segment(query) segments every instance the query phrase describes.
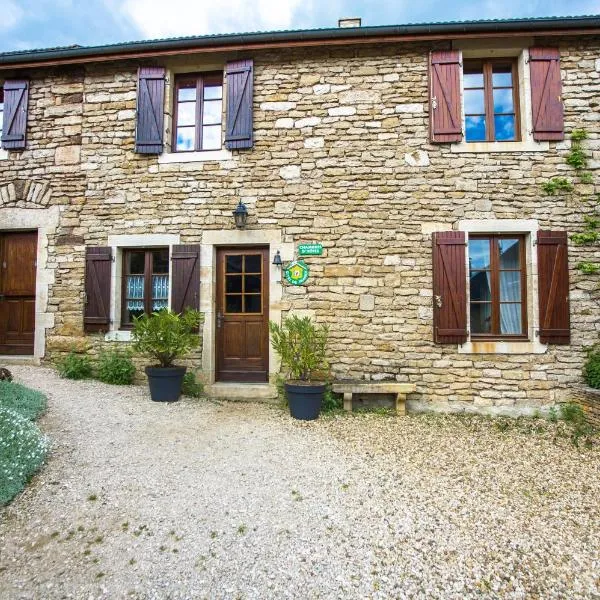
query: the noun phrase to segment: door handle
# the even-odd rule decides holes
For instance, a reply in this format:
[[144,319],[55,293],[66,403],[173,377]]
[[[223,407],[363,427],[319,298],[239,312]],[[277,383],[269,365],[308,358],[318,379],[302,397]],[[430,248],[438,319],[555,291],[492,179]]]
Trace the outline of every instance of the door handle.
[[217,328],[221,328],[222,326],[223,318],[223,314],[219,311],[217,314]]

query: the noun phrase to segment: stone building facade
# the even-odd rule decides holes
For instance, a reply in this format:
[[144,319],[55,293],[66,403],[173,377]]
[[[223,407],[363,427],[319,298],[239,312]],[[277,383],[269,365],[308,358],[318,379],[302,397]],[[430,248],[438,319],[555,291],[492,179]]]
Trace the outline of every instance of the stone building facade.
[[[329,353],[333,377],[414,382],[418,390],[408,398],[408,409],[471,410],[496,413],[533,413],[570,398],[573,385],[580,382],[585,348],[597,341],[599,322],[593,276],[582,274],[576,265],[599,258],[594,248],[568,243],[570,340],[560,344],[541,342],[537,242],[538,231],[582,232],[594,207],[587,200],[597,194],[600,159],[600,28],[593,18],[574,22],[554,20],[486,30],[484,26],[427,33],[403,32],[351,30],[325,40],[307,35],[263,41],[260,37],[197,39],[179,52],[177,42],[143,50],[134,44],[115,57],[109,47],[85,54],[80,50],[4,55],[0,64],[5,81],[28,80],[26,148],[3,150],[0,156],[0,233],[35,230],[37,242],[33,359],[49,361],[68,351],[95,353],[102,347],[126,345],[130,332],[122,329],[123,261],[128,249],[199,246],[199,306],[205,316],[202,349],[187,363],[200,371],[213,394],[227,395],[227,385],[219,382],[217,347],[218,248],[266,248],[263,287],[268,286],[267,317],[278,322],[289,313],[308,315],[330,327]],[[436,343],[434,332],[435,299],[431,240],[437,232],[464,231],[466,242],[480,234],[520,236],[527,318],[521,338],[495,336],[479,339],[470,330],[459,343]],[[460,101],[461,141],[432,142],[430,76],[432,51],[458,51],[463,99],[467,60],[513,58],[521,141],[465,142],[464,102]],[[176,153],[172,145],[176,80],[181,73],[223,72],[230,61],[252,58],[252,147]],[[529,48],[559,49],[564,139],[535,140]],[[165,68],[163,152],[151,155],[135,152],[140,65]],[[86,253],[88,247],[110,247],[110,322],[106,331],[84,332]],[[285,266],[297,256],[298,243],[322,243],[323,255],[304,258],[311,275],[302,286],[289,285],[272,261],[278,250]],[[588,133],[582,144],[589,159],[584,183],[565,161],[571,146],[570,133],[582,129]],[[574,190],[547,196],[541,186],[556,175],[575,183]],[[246,228],[236,229],[231,213],[241,200],[249,212]],[[270,396],[273,385],[244,382],[243,394]],[[279,369],[277,357],[269,350],[267,368],[271,383]],[[470,314],[466,264],[466,315]],[[225,73],[222,96],[230,94]]]

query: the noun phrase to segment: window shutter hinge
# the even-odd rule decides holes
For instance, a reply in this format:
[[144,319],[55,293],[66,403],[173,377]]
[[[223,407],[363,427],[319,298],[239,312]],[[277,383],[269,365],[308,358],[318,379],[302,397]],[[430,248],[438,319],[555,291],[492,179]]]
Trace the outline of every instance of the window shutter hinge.
[[534,335],[537,337],[541,336],[540,335],[540,331],[539,329],[535,329],[534,331]]
[[111,262],[115,263],[116,262],[116,258],[113,254],[111,257]]

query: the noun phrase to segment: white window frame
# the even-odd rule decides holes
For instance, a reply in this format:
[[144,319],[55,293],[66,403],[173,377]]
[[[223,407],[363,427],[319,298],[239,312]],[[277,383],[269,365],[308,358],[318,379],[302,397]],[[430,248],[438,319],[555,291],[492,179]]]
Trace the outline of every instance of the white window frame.
[[[458,346],[458,354],[544,354],[549,347],[539,341],[538,273],[536,244],[539,227],[538,221],[533,219],[522,220],[502,219],[479,219],[477,220],[463,220],[458,222],[458,230],[465,232],[467,247],[465,254],[466,268],[466,290],[468,337],[466,342]],[[525,235],[527,298],[528,331],[527,329],[528,340],[479,340],[471,338],[470,325],[470,301],[468,241],[470,234],[514,234]]]
[[171,309],[172,281],[172,247],[180,243],[180,234],[134,234],[132,235],[109,235],[108,244],[111,248],[111,252],[114,259],[111,266],[110,327],[105,336],[105,341],[131,341],[131,330],[121,330],[122,286],[122,271],[123,251],[129,248],[142,248],[169,247],[169,289],[168,308]]
[[[451,152],[456,153],[522,152],[541,152],[549,150],[549,141],[537,141],[533,140],[533,132],[531,98],[531,89],[528,46],[533,45],[533,40],[521,40],[510,46],[506,46],[506,41],[498,42],[491,40],[483,47],[480,41],[475,44],[466,42],[458,48],[460,52],[460,82],[461,120],[463,136],[462,142],[451,143]],[[488,142],[466,142],[463,78],[463,63],[465,59],[506,58],[517,58],[518,84],[518,92],[520,116],[521,141]]]

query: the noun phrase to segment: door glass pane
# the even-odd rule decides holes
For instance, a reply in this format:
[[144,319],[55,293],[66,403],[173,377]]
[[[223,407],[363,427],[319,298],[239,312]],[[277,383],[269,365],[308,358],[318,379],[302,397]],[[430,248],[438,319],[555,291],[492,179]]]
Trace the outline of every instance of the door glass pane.
[[500,271],[500,301],[521,302],[521,275],[520,271]]
[[471,270],[490,269],[490,243],[489,239],[470,239],[468,244],[469,256],[469,266]]
[[504,303],[500,305],[500,326],[501,334],[522,334],[521,315],[521,303]]
[[179,151],[190,151],[194,149],[195,143],[195,127],[177,127],[176,150]]
[[511,141],[515,140],[516,133],[515,132],[515,116],[513,115],[494,116],[495,140],[498,141]]
[[245,279],[245,292],[257,293],[261,292],[261,275],[248,275]]
[[127,252],[128,262],[128,273],[133,275],[136,274],[143,274],[145,267],[145,253],[142,251],[138,252]]
[[222,85],[212,85],[204,87],[204,99],[209,100],[222,99]]
[[226,255],[226,273],[242,273],[242,255]]
[[261,296],[257,294],[258,295],[245,295],[245,313],[261,313]]
[[187,102],[185,103],[179,103],[177,111],[177,126],[186,126],[195,125],[196,117],[196,102]]
[[225,311],[228,313],[242,313],[242,295],[227,295],[225,298]]
[[494,113],[514,113],[513,94],[512,88],[505,88],[501,89],[496,89],[493,91],[494,109]]
[[500,259],[500,269],[520,269],[519,250],[519,239],[499,239],[498,244]]
[[471,332],[475,334],[485,334],[491,332],[491,303],[483,303],[479,304],[470,304],[470,316]]
[[153,264],[153,273],[155,274],[168,273],[169,269],[169,254],[168,249],[160,249],[152,252]]
[[487,271],[476,271],[470,273],[470,297],[472,301],[491,301],[491,272]]
[[226,293],[242,293],[242,275],[226,275]]
[[152,275],[152,311],[156,311],[168,308],[168,275]]
[[205,101],[203,105],[203,125],[219,124],[221,123],[222,111],[222,105],[220,100],[215,100],[211,101]]
[[486,133],[485,116],[465,116],[466,132],[466,139],[468,142],[485,141],[486,137]]
[[217,125],[205,126],[202,129],[202,150],[213,150],[221,148],[221,124]]
[[484,99],[484,90],[472,90],[468,89],[464,91],[465,114],[485,114]]
[[509,65],[493,65],[492,82],[492,86],[497,87],[512,86],[512,67]]
[[178,93],[178,101],[196,101],[196,87],[195,85],[192,87],[183,87],[179,88]]
[[262,255],[245,255],[245,273],[261,273],[261,267]]

